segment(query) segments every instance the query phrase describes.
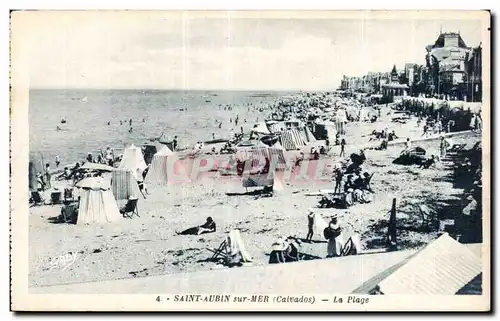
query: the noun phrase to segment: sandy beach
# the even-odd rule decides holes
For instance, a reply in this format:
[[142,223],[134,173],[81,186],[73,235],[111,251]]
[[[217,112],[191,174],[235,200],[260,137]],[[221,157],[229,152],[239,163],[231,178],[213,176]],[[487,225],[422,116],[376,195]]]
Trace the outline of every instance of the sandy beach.
[[[37,286],[128,278],[227,268],[210,260],[212,254],[207,248],[216,249],[231,229],[239,229],[248,252],[253,256],[253,265],[267,264],[271,245],[276,238],[290,235],[305,238],[307,231],[307,208],[317,207],[320,197],[305,195],[334,187],[331,179],[315,180],[292,180],[283,182],[283,188],[270,198],[260,198],[253,195],[246,195],[239,178],[217,177],[208,177],[193,183],[174,184],[167,187],[150,189],[147,199],[139,199],[139,216],[114,223],[89,225],[54,224],[48,221],[60,213],[60,206],[43,206],[30,208],[30,263],[29,286]],[[446,202],[458,199],[463,190],[453,188],[453,183],[448,177],[450,173],[446,163],[440,163],[434,168],[420,170],[415,166],[406,166],[391,164],[403,147],[395,145],[384,151],[366,150],[365,170],[373,173],[371,202],[364,204],[357,203],[348,209],[316,209],[326,220],[334,212],[339,214],[340,223],[347,233],[360,233],[363,251],[381,250],[385,245],[386,226],[393,197],[397,198],[398,218],[401,223],[399,235],[401,249],[418,248],[434,239],[438,234],[420,229],[421,221],[417,206],[424,203],[437,211]],[[360,123],[354,122],[347,125],[347,155],[358,150],[358,146],[369,143],[367,135],[381,123]],[[217,222],[217,232],[198,236],[175,235],[177,231],[202,224],[209,215]],[[313,243],[302,243],[300,251],[318,258],[326,257],[326,242],[322,236],[315,235]],[[416,127],[416,120],[412,119],[407,124],[394,126],[399,137],[411,137],[416,140],[421,134],[421,128]],[[74,263],[63,269],[51,269],[50,261],[70,253],[74,254]],[[417,144],[432,153],[439,149],[439,140],[430,140]],[[454,139],[455,143],[480,141],[480,135],[471,134]],[[339,160],[337,147],[333,147],[325,163],[332,164]],[[329,176],[327,165],[325,176]]]

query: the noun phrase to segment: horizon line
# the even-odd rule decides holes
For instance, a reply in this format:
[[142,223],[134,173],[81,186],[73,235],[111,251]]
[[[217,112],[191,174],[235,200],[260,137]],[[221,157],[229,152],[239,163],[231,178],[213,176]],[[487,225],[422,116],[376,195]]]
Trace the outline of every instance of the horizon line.
[[335,91],[340,87],[336,87],[324,88],[310,89],[298,88],[271,89],[257,88],[253,89],[235,88],[226,89],[222,88],[194,88],[190,89],[178,88],[166,88],[144,87],[138,87],[134,88],[130,87],[103,88],[95,87],[35,87],[29,88],[30,92],[32,90],[128,90],[141,91],[139,90],[148,91],[204,91],[208,92],[213,91],[228,91],[253,92],[257,91],[264,92],[297,92],[301,91],[303,92],[326,91]]

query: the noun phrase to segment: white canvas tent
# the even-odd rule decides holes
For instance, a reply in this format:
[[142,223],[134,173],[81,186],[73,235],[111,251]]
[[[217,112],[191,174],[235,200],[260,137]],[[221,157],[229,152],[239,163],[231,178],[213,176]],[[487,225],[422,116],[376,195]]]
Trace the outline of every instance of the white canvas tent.
[[122,159],[118,168],[124,170],[131,171],[136,179],[138,178],[138,174],[142,173],[147,167],[141,149],[132,144],[125,148]]
[[121,217],[118,207],[111,191],[109,181],[101,178],[93,177],[86,178],[77,183],[76,187],[80,188],[80,200],[77,224],[102,223],[115,221],[120,219]]
[[269,135],[270,133],[270,132],[265,122],[260,122],[256,124],[255,124],[253,128],[252,127],[252,132],[254,132],[260,134]]
[[167,146],[164,147],[154,155],[152,162],[150,165],[149,170],[145,179],[145,183],[148,185],[168,185],[168,159],[176,156]]

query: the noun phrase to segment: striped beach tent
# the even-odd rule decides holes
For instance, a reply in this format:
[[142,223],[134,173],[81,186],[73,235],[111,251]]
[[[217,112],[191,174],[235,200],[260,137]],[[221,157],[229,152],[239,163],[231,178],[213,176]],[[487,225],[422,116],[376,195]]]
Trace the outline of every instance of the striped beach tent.
[[236,157],[239,161],[244,162],[251,160],[251,165],[249,165],[248,169],[256,169],[261,167],[265,165],[265,163],[261,163],[267,159],[271,160],[271,166],[276,170],[282,170],[286,169],[286,160],[284,155],[284,151],[282,148],[254,147],[254,148],[243,150],[237,152]]
[[154,156],[145,179],[145,183],[148,185],[168,185],[168,164],[167,162],[169,157],[174,157],[175,154],[166,146],[160,150]]
[[112,191],[114,196],[116,200],[121,200],[128,199],[130,196],[137,197],[140,195],[140,191],[138,185],[136,177],[132,171],[124,169],[118,169],[112,172],[111,185]]
[[312,142],[316,142],[317,140],[310,130],[307,126],[305,126],[301,128],[300,131],[303,136],[305,142],[309,143]]
[[114,197],[111,191],[109,182],[101,178],[90,177],[84,179],[77,183],[76,187],[80,189],[80,200],[78,214],[77,224],[101,223],[117,221],[122,217],[120,213]]
[[290,129],[283,132],[282,131],[281,138],[281,144],[285,150],[298,150],[302,147],[307,145],[303,135],[301,134],[299,130],[295,129]]

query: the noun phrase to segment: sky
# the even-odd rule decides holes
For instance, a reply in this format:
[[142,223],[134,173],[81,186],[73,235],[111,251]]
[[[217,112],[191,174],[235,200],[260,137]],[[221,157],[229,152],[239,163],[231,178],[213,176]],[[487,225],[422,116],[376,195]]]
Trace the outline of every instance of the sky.
[[455,15],[416,18],[394,15],[389,20],[367,13],[341,16],[325,15],[265,15],[224,12],[201,13],[197,12],[96,12],[27,12],[13,18],[12,34],[19,37],[17,52],[23,52],[30,88],[89,88],[112,89],[124,88],[234,90],[329,90],[337,88],[343,75],[359,76],[371,71],[389,71],[394,64],[401,69],[406,62],[425,63],[425,46],[434,42],[441,31],[460,32],[467,46],[477,46],[482,40],[483,30],[488,27],[480,17],[473,15],[462,15],[459,21]]

